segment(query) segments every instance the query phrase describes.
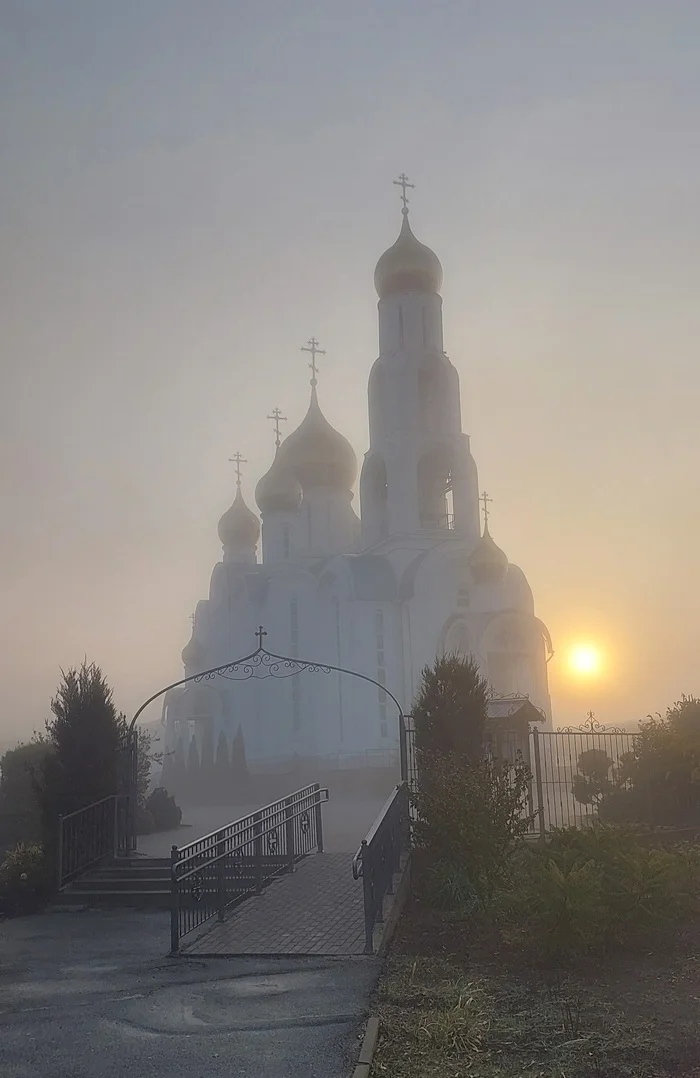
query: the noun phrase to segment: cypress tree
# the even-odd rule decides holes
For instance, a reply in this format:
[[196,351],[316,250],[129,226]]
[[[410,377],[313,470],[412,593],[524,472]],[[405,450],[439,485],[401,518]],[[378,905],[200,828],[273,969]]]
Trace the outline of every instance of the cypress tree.
[[125,730],[124,718],[117,713],[112,692],[100,668],[95,664],[84,661],[80,668],[72,668],[64,672],[51,706],[53,717],[46,722],[46,739],[49,749],[37,780],[37,791],[42,813],[43,828],[47,849],[54,846],[57,817],[75,811],[119,792],[122,740]]
[[199,792],[200,765],[198,748],[195,735],[192,734],[189,746],[187,765],[187,794],[190,799],[196,799]]
[[215,777],[214,786],[218,799],[225,803],[229,800],[231,785],[231,771],[228,745],[223,728],[219,734],[216,753],[215,764]]
[[470,656],[445,655],[437,658],[431,667],[426,666],[422,672],[422,682],[414,703],[413,712],[416,735],[416,747],[420,752],[455,753],[471,765],[478,763],[482,759],[484,728],[487,716],[488,684],[481,674],[474,658]]
[[246,755],[244,736],[241,725],[239,724],[232,746],[231,755],[231,773],[233,783],[237,785],[246,781],[249,777]]

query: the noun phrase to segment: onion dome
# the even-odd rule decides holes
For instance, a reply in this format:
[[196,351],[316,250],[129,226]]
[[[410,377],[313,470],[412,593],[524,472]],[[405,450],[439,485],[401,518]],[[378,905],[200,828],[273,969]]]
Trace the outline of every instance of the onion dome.
[[428,247],[418,241],[411,230],[407,212],[404,211],[402,227],[397,241],[381,255],[375,269],[374,281],[376,290],[381,299],[395,293],[415,291],[431,293],[438,293],[441,287],[443,276],[442,266],[436,254]]
[[508,568],[508,559],[506,555],[493,540],[486,525],[483,533],[469,559],[469,565],[477,581],[482,582],[498,580],[504,577]]
[[201,644],[193,634],[190,640],[182,651],[181,655],[182,661],[186,668],[190,668],[198,671],[203,669],[205,665],[205,654],[204,649]]
[[329,424],[320,408],[315,387],[312,388],[310,405],[306,416],[298,428],[282,442],[277,459],[281,470],[292,474],[305,489],[316,486],[330,487],[348,492],[354,484],[357,474],[357,459],[349,441]]
[[277,511],[294,513],[298,512],[302,497],[302,489],[294,474],[279,461],[280,451],[278,447],[272,466],[269,470],[259,481],[255,490],[255,498],[262,515]]
[[240,552],[254,552],[260,535],[260,522],[257,516],[249,509],[244,500],[239,484],[233,504],[222,516],[218,525],[218,534],[225,551]]

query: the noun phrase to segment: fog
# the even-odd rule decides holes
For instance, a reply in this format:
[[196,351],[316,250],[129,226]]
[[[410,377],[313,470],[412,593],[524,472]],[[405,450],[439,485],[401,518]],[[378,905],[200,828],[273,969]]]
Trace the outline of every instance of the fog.
[[[404,168],[413,180],[411,225],[442,261],[446,351],[460,372],[464,421],[484,485],[493,499],[490,522],[493,538],[526,573],[556,649],[549,669],[555,725],[578,721],[592,708],[603,722],[631,722],[700,687],[697,670],[699,497],[698,364],[700,9],[692,0],[401,2],[170,1],[5,0],[0,13],[0,176],[2,380],[2,647],[0,651],[0,741],[9,743],[42,726],[61,668],[92,658],[102,666],[125,712],[181,672],[180,652],[190,635],[189,617],[221,552],[215,526],[236,488],[229,458],[241,449],[247,502],[274,454],[274,433],[265,416],[279,404],[293,429],[307,410],[308,372],[300,346],[314,333],[325,348],[318,389],[325,414],[362,455],[367,447],[366,380],[377,350],[373,265],[397,234],[400,218],[393,178]],[[571,677],[566,649],[578,640],[594,640],[604,659],[600,678],[584,681]]]

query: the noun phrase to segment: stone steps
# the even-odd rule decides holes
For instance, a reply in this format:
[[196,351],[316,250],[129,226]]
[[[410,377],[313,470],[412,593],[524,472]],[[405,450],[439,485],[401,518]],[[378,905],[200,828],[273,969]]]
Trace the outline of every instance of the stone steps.
[[71,883],[56,897],[55,906],[88,906],[92,907],[169,908],[171,901],[170,878],[170,859],[144,858],[130,858],[111,861],[93,868]]

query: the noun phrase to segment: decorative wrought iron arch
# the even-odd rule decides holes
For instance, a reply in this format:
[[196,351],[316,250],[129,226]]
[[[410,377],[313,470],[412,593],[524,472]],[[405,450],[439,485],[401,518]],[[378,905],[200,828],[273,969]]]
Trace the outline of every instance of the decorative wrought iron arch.
[[314,674],[345,674],[364,681],[377,687],[396,705],[398,713],[401,778],[405,781],[407,776],[407,763],[404,730],[404,712],[398,699],[387,687],[376,679],[358,671],[326,663],[279,655],[269,652],[262,644],[267,633],[260,625],[255,634],[258,640],[258,647],[248,655],[238,659],[178,680],[160,689],[141,704],[132,718],[129,729],[131,735],[140,716],[149,705],[171,690],[189,684],[197,684],[220,677],[232,681],[263,680],[269,677],[283,679],[305,671]]

